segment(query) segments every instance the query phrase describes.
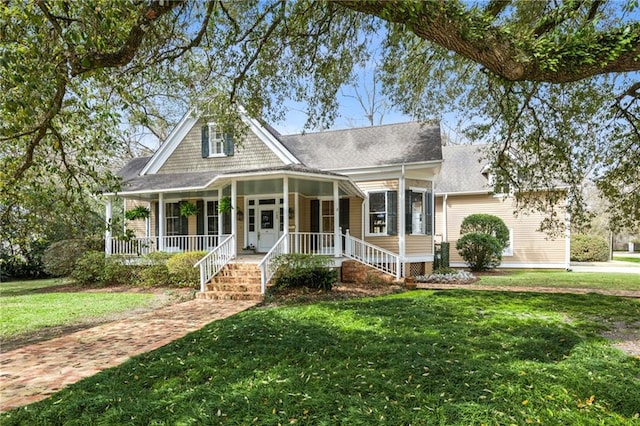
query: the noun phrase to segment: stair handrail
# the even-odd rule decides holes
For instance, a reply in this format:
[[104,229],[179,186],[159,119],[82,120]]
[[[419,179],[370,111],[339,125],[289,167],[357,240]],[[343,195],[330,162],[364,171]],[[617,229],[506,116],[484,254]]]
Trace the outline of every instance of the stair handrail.
[[400,256],[388,250],[352,236],[348,231],[342,235],[345,241],[343,251],[344,256],[348,257],[385,273],[392,275],[398,280],[402,275]]
[[289,239],[289,233],[285,232],[278,240],[271,249],[258,264],[258,266],[261,270],[261,293],[265,295],[266,289],[266,285],[271,279],[275,273],[273,269],[273,262],[277,256],[288,253],[289,249],[288,245]]
[[234,258],[236,257],[236,252],[235,235],[230,235],[217,246],[208,253],[193,266],[196,267],[200,267],[200,284],[201,292],[206,292],[206,283],[222,269],[227,264]]

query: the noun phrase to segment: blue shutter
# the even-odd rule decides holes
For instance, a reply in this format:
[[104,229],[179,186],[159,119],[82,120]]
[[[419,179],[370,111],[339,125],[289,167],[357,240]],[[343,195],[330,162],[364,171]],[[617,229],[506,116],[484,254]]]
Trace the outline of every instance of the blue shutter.
[[397,191],[387,191],[387,235],[397,235],[397,216],[398,196]]
[[204,125],[201,129],[201,137],[202,145],[201,152],[202,158],[206,158],[209,157],[209,129],[208,125]]
[[224,136],[224,154],[228,156],[233,156],[234,154],[234,144],[233,137],[231,133],[225,133]]

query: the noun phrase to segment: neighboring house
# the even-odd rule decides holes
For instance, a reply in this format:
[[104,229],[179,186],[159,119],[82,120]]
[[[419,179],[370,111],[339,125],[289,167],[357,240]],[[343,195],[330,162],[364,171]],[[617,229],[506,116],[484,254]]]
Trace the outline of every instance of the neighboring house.
[[[153,156],[131,160],[121,171],[123,184],[118,194],[108,194],[107,219],[111,220],[111,202],[115,195],[125,198],[128,208],[141,204],[149,208],[151,215],[147,221],[129,224],[136,229],[137,239],[113,238],[109,230],[106,236],[106,254],[134,255],[155,251],[181,251],[204,250],[210,253],[200,262],[202,287],[227,263],[247,246],[265,255],[260,264],[262,271],[262,291],[271,274],[270,261],[276,254],[290,252],[319,253],[333,256],[338,267],[344,259],[354,259],[398,277],[423,273],[433,260],[434,200],[433,186],[442,162],[440,130],[439,125],[424,125],[414,122],[363,128],[284,136],[255,119],[242,117],[249,130],[241,140],[233,141],[220,125],[191,113],[185,115]],[[186,201],[197,206],[197,213],[188,217],[181,216],[181,207]],[[231,202],[231,211],[220,212],[219,207],[222,200]]]
[[544,218],[542,214],[514,215],[515,206],[513,197],[508,194],[494,194],[491,172],[482,156],[481,145],[442,146],[443,163],[440,173],[435,183],[436,201],[436,235],[438,240],[450,242],[450,261],[452,266],[465,266],[464,262],[455,249],[456,243],[460,236],[460,227],[464,218],[473,213],[485,213],[500,217],[510,230],[510,246],[504,251],[500,268],[542,268],[569,269],[569,232],[562,238],[550,238],[544,233],[537,230]]

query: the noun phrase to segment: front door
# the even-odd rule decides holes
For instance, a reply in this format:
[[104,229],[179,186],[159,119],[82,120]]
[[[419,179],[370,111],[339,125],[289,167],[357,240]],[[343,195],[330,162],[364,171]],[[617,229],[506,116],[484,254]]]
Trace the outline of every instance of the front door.
[[268,252],[276,243],[279,237],[279,225],[276,207],[275,205],[263,205],[258,207],[258,238],[257,251],[262,252]]

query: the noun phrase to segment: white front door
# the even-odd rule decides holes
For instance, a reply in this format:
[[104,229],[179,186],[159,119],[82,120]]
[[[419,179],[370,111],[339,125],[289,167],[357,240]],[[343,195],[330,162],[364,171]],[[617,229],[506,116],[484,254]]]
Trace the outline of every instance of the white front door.
[[278,211],[276,205],[263,205],[258,207],[258,238],[257,251],[262,252],[268,252],[276,243],[279,237],[279,230]]

